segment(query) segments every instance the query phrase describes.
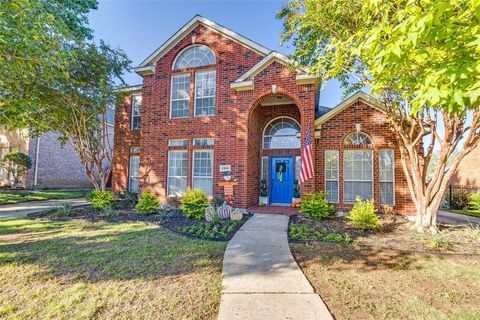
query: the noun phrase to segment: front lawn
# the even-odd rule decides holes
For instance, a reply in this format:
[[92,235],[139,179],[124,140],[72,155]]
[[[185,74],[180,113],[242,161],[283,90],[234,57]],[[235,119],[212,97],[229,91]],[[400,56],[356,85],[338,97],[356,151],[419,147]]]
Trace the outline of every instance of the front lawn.
[[226,243],[187,239],[158,226],[138,222],[132,223],[82,222],[11,219],[0,221],[0,312],[0,318],[5,319],[173,319],[216,319],[220,299],[222,259]]
[[437,320],[448,319],[480,319],[480,255],[463,255],[416,253],[398,250],[376,249],[367,249],[350,245],[312,242],[307,244],[293,243],[291,249],[301,268],[333,314],[336,319],[433,319]]
[[446,209],[444,210],[453,213],[455,213],[464,215],[476,217],[480,218],[480,211],[476,210],[464,209]]
[[67,199],[82,198],[87,196],[89,190],[71,191],[42,190],[36,191],[4,191],[0,192],[0,205],[5,204],[13,204],[22,202],[35,201],[45,200],[62,199]]

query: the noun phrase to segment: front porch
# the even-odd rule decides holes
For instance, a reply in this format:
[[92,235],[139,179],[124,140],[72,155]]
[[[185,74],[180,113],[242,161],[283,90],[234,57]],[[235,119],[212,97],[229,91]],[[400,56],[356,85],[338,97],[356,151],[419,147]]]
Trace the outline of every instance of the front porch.
[[282,206],[268,205],[266,206],[253,206],[247,209],[250,213],[255,214],[277,214],[290,216],[294,216],[298,214],[299,208],[293,208],[289,206]]

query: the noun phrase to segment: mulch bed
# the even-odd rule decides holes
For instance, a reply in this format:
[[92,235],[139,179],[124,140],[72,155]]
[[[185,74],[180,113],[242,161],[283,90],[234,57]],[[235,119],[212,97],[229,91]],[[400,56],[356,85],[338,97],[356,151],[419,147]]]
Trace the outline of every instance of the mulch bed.
[[[89,205],[73,207],[71,211],[68,215],[58,215],[56,209],[49,210],[36,213],[28,214],[27,218],[35,219],[40,218],[47,218],[51,220],[62,221],[66,221],[74,219],[84,219],[88,221],[126,222],[144,222],[158,224],[174,232],[186,237],[200,239],[216,241],[229,241],[240,227],[253,215],[244,213],[243,219],[234,223],[229,219],[220,221],[216,224],[210,223],[203,220],[199,220],[185,217],[183,211],[176,209],[161,212],[157,214],[144,215],[136,213],[133,209],[127,206],[116,205],[110,214],[106,214],[103,210],[94,208]],[[232,225],[231,232],[226,235],[204,236],[187,233],[183,231],[185,227],[197,226],[204,224],[215,225],[219,229],[226,227],[229,223]]]
[[[383,230],[362,230],[355,228],[351,221],[343,217],[337,217],[330,219],[317,221],[311,220],[303,216],[299,215],[290,218],[290,224],[305,224],[321,228],[325,228],[332,232],[343,233],[348,233],[353,240],[353,245],[369,249],[389,249],[403,251],[407,251],[455,254],[480,254],[480,230],[472,228],[463,227],[439,226],[439,234],[436,236],[426,235],[422,235],[411,228],[412,223],[402,216],[386,216],[382,217]],[[433,248],[429,244],[432,238],[438,242],[442,242],[448,245],[448,249],[441,246]],[[310,240],[290,240],[290,242],[304,243],[313,241],[320,242],[317,240]],[[351,246],[351,243],[345,246]]]

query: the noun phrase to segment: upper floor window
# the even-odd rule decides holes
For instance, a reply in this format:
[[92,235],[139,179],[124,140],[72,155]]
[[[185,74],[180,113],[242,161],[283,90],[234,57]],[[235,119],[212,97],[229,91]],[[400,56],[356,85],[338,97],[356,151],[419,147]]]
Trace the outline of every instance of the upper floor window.
[[371,145],[372,141],[370,137],[366,134],[362,132],[354,132],[347,136],[344,142],[347,145]]
[[177,74],[172,76],[171,93],[171,118],[183,118],[189,116],[190,102],[190,73],[184,74]]
[[263,141],[263,149],[291,149],[300,148],[301,144],[299,134],[300,136],[300,126],[297,121],[291,118],[287,117],[280,117],[271,121],[266,127],[264,132]]
[[216,80],[216,73],[213,69],[213,71],[203,71],[195,73],[195,116],[207,116],[215,114],[215,94],[216,88],[215,84]]
[[132,95],[132,103],[131,124],[131,129],[134,130],[139,130],[140,128],[141,112],[142,96],[140,95]]
[[181,52],[176,58],[173,64],[173,70],[177,70],[215,64],[216,62],[215,57],[212,51],[208,47],[201,45],[195,45],[189,47]]

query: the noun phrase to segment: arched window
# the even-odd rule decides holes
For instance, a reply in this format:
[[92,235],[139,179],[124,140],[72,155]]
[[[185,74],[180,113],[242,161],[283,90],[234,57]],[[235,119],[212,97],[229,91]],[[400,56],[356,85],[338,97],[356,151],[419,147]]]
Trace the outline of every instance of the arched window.
[[195,45],[189,47],[181,52],[176,58],[173,64],[173,70],[183,69],[196,67],[214,64],[216,63],[215,57],[212,51],[208,47],[201,45]]
[[368,145],[372,144],[372,141],[370,137],[366,134],[362,132],[355,132],[353,133],[352,133],[346,137],[344,143],[347,145]]
[[298,122],[291,118],[287,117],[280,117],[271,121],[266,127],[264,132],[263,141],[263,149],[289,149],[300,148],[301,144],[299,135],[300,131],[300,126]]

